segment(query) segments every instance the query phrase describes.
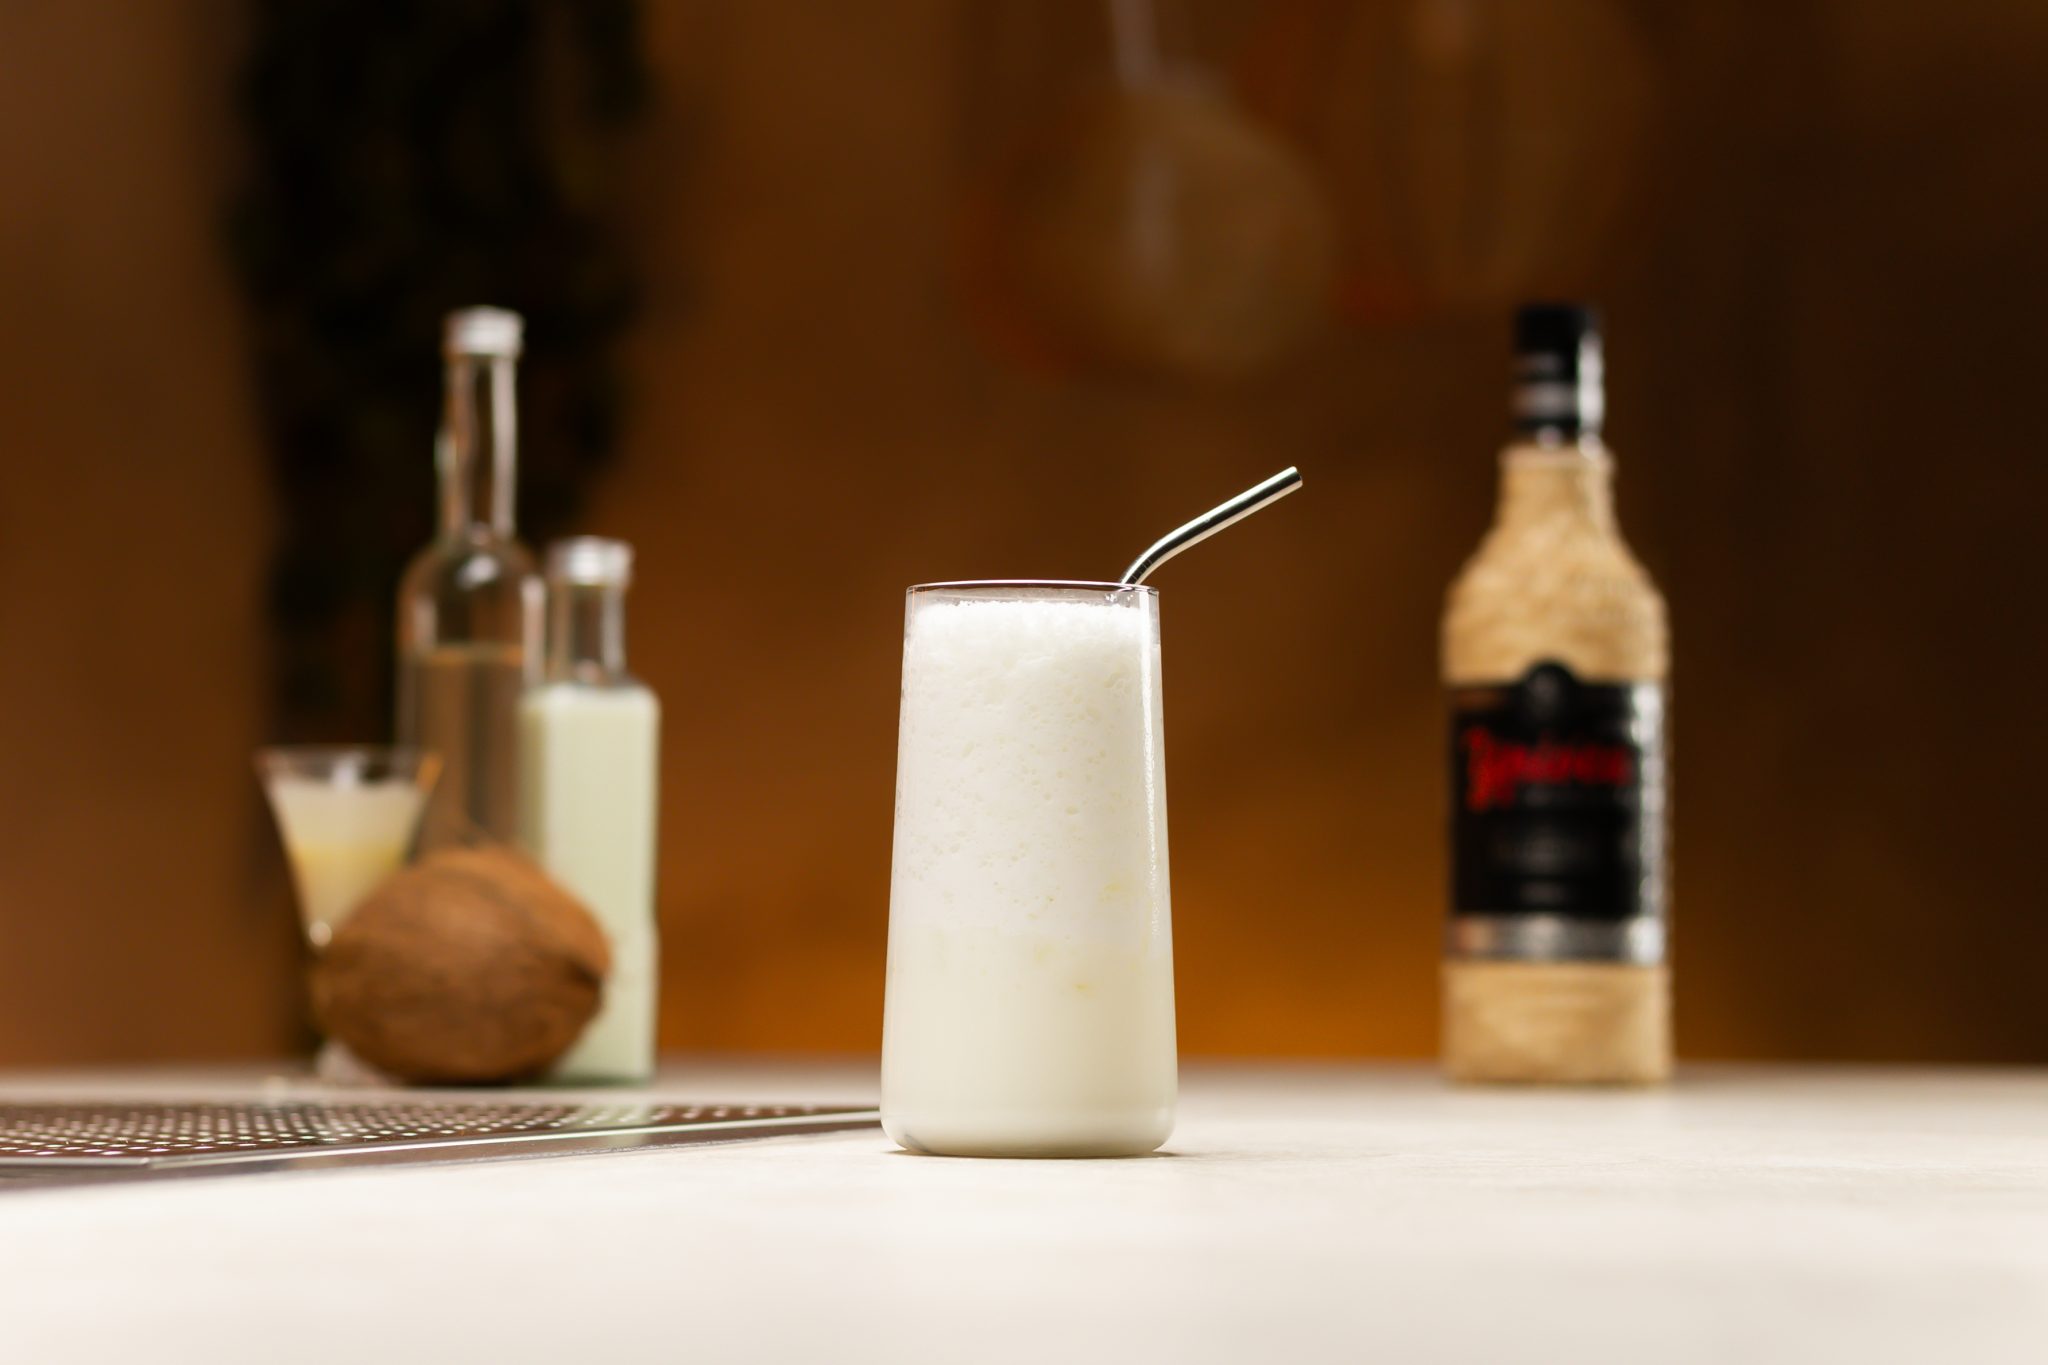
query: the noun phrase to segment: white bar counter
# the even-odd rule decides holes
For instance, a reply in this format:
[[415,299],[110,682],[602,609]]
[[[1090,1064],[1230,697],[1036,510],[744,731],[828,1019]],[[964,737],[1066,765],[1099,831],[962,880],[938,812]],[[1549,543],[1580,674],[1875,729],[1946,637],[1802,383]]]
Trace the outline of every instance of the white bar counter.
[[[1669,1091],[1643,1092],[1452,1090],[1420,1067],[1190,1067],[1168,1155],[1115,1162],[968,1161],[902,1155],[878,1131],[603,1155],[0,1191],[0,1360],[30,1362],[760,1361],[765,1362],[1575,1362],[2048,1362],[2048,1071],[1693,1068]],[[873,1066],[690,1064],[669,1068],[655,1094],[685,1100],[860,1102],[873,1097]],[[283,1094],[243,1075],[13,1076],[0,1083],[0,1100]]]

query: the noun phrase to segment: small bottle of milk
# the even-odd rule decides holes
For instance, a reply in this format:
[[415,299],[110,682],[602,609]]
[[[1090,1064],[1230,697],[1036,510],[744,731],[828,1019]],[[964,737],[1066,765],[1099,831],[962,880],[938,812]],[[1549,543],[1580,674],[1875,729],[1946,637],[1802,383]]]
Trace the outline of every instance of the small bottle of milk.
[[631,577],[631,546],[615,539],[575,538],[551,545],[547,565],[549,613],[545,679],[523,697],[521,713],[522,840],[546,871],[592,910],[611,942],[612,966],[599,1012],[552,1073],[552,1079],[577,1082],[635,1082],[648,1080],[654,1069],[658,991],[658,952],[655,889],[659,705],[652,692],[625,672],[624,596]]

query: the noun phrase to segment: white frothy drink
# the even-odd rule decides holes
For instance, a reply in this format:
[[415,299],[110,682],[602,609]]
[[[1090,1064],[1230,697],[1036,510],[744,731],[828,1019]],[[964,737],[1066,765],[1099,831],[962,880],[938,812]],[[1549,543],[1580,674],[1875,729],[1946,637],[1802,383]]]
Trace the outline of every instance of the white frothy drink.
[[912,590],[906,624],[883,1064],[883,1123],[892,1138],[909,1149],[961,1156],[1100,1156],[1137,1154],[1159,1147],[1173,1127],[1176,1075],[1157,597],[1149,588],[956,585]]

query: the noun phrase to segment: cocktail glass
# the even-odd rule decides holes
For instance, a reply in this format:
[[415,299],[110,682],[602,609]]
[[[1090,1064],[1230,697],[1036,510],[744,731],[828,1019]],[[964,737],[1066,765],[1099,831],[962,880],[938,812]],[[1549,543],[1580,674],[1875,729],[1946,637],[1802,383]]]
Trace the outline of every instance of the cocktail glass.
[[307,747],[270,747],[258,752],[256,763],[286,850],[307,939],[315,951],[325,949],[337,927],[379,882],[403,865],[413,844],[427,798],[439,773],[437,756],[411,749],[382,746]]

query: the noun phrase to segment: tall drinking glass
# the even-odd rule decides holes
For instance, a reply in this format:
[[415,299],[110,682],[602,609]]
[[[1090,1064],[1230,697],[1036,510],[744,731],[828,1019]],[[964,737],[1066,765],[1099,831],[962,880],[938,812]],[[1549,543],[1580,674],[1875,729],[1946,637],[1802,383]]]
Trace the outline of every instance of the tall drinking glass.
[[992,582],[922,585],[907,594],[883,1060],[882,1122],[893,1140],[915,1152],[987,1156],[1115,1156],[1153,1151],[1171,1132],[1177,1090],[1157,594],[1152,588],[1093,583]]

